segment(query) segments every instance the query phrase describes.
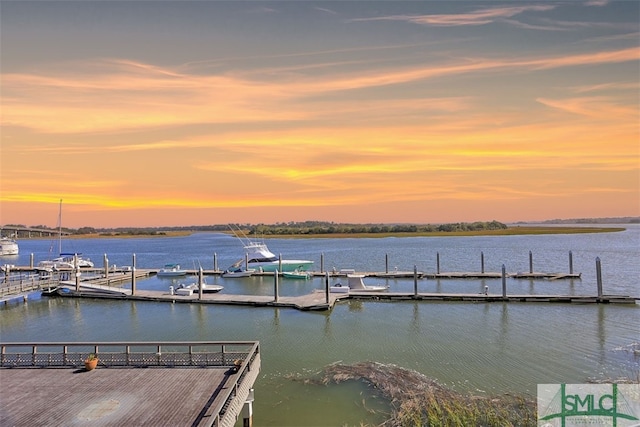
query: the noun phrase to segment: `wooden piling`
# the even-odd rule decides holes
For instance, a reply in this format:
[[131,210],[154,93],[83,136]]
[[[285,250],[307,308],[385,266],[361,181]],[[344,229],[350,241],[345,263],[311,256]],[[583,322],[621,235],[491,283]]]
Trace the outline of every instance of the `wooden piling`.
[[106,279],[107,283],[109,282],[109,263],[106,252],[103,256],[103,263],[105,279]]
[[321,253],[320,258],[320,273],[324,273],[324,253]]
[[203,270],[201,266],[200,265],[198,275],[199,295],[199,300],[202,300],[203,296],[203,282],[204,284],[203,275]]
[[246,399],[242,409],[242,415],[243,421],[242,423],[243,427],[253,427],[253,411],[252,404],[254,400],[254,390],[255,389],[251,388],[248,395],[247,399]]
[[328,271],[325,275],[325,303],[328,304],[330,303],[330,292],[329,279],[329,275]]
[[481,253],[481,273],[484,274],[485,272],[484,254],[482,251]]
[[133,254],[132,255],[132,266],[131,271],[132,275],[131,294],[132,296],[136,294],[136,273],[135,275],[136,267],[136,257],[135,253]]
[[214,271],[218,272],[218,266],[217,253],[214,252],[213,257],[213,263]]
[[569,251],[569,273],[572,274],[573,274],[573,258],[572,251]]
[[275,270],[274,275],[274,301],[277,302],[278,302],[279,298],[279,291],[278,287],[279,285],[278,281],[279,277],[279,270]]
[[73,263],[74,261],[74,269],[73,267],[75,280],[76,291],[80,291],[80,271],[78,265],[78,255],[74,253]]
[[413,275],[414,283],[414,296],[416,296],[417,298],[418,292],[418,278],[417,265],[414,265]]
[[389,271],[388,254],[385,254],[385,272],[387,275]]
[[436,255],[436,260],[437,274],[440,274],[440,255],[438,251]]
[[532,273],[533,273],[533,260],[532,251],[529,251],[529,272]]
[[597,292],[598,298],[602,298],[603,294],[602,274],[601,269],[601,262],[599,257],[596,257],[596,266],[597,286]]
[[506,298],[507,294],[506,287],[506,268],[504,264],[502,264],[502,269],[501,273],[502,279],[502,294],[503,298]]

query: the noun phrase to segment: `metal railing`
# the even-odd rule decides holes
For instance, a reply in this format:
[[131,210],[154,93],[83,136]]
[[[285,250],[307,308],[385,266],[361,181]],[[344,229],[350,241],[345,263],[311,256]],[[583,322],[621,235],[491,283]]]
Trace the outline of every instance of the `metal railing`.
[[89,343],[0,343],[0,367],[24,368],[35,367],[41,368],[68,367],[84,367],[84,360],[93,353],[99,360],[99,366],[112,367],[235,367],[234,362],[251,360],[259,351],[259,343],[254,341],[222,342],[217,341],[207,342],[111,342]]
[[25,277],[18,279],[12,279],[7,282],[0,283],[0,297],[3,297],[11,295],[15,295],[51,287],[58,286],[59,284],[59,277],[43,278],[35,276],[30,277]]

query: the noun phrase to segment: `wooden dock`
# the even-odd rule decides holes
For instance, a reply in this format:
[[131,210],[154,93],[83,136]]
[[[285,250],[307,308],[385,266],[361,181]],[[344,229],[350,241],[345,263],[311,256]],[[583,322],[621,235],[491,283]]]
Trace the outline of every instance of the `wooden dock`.
[[[128,425],[180,425],[233,427],[246,405],[250,406],[253,399],[252,387],[260,371],[260,355],[258,342],[140,342],[136,343],[3,343],[0,367],[0,381],[4,390],[0,394],[0,426],[60,425],[93,426]],[[83,361],[89,351],[96,354],[100,361],[96,370],[86,371]]]
[[[229,294],[225,292],[200,294],[196,292],[189,295],[178,295],[170,291],[138,290],[133,285],[137,279],[151,276],[157,273],[158,269],[140,269],[134,268],[111,272],[98,269],[92,272],[83,270],[84,280],[76,280],[59,281],[59,289],[49,294],[67,297],[86,298],[120,299],[177,303],[217,304],[272,307],[287,307],[303,310],[331,310],[338,301],[347,299],[440,301],[511,302],[611,303],[635,304],[639,297],[608,295],[603,294],[599,273],[598,292],[594,295],[507,295],[506,279],[545,280],[580,279],[580,273],[563,273],[527,272],[507,273],[503,264],[502,272],[449,272],[427,273],[419,272],[414,266],[414,271],[359,272],[365,277],[371,277],[391,279],[402,279],[413,278],[415,285],[415,291],[411,293],[377,292],[352,290],[348,293],[331,293],[328,286],[329,278],[342,277],[356,272],[352,270],[345,270],[326,272],[310,272],[312,276],[326,278],[324,289],[317,289],[310,294],[297,296],[278,296],[277,283],[274,272],[256,272],[256,276],[272,276],[277,284],[273,295],[249,295]],[[422,293],[418,291],[418,279],[499,279],[503,281],[503,290],[501,294],[488,294]],[[217,275],[223,273],[218,270],[203,270],[202,275]],[[131,288],[117,287],[117,284],[132,283]],[[200,270],[187,270],[187,275],[198,274]],[[600,260],[596,259],[597,272],[600,272]]]
[[348,294],[329,293],[327,302],[327,292],[316,290],[309,294],[298,296],[280,296],[276,297],[265,295],[249,295],[218,293],[203,293],[201,297],[197,292],[190,295],[178,295],[169,291],[141,290],[136,290],[133,296],[130,289],[112,288],[108,289],[104,286],[97,288],[90,286],[81,286],[79,291],[67,285],[62,285],[56,295],[65,297],[109,299],[179,303],[190,303],[236,305],[259,307],[274,307],[293,308],[304,311],[317,310],[328,310],[332,308],[337,300],[347,298]]
[[308,295],[280,297],[264,295],[248,295],[217,293],[209,293],[186,295],[176,295],[166,291],[138,290],[132,296],[129,289],[114,288],[107,290],[103,287],[99,288],[83,287],[78,291],[67,287],[58,294],[67,297],[113,299],[178,303],[207,304],[240,305],[258,307],[274,307],[293,308],[304,311],[315,310],[331,310],[338,301],[351,299],[378,301],[382,300],[393,301],[409,300],[420,301],[479,302],[489,303],[494,302],[546,302],[571,303],[635,304],[639,297],[612,295],[511,295],[484,293],[474,294],[452,293],[391,292],[385,291],[376,292],[351,290],[347,293],[333,293],[318,289]]

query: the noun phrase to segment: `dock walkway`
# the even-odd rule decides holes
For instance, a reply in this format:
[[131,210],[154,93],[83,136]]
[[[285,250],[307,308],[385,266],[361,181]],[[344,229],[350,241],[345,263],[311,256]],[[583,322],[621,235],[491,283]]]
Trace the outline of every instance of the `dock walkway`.
[[203,293],[201,297],[197,292],[190,295],[176,295],[166,291],[137,290],[133,296],[129,293],[118,292],[116,287],[112,293],[83,287],[79,292],[68,288],[59,294],[66,297],[83,297],[109,299],[118,299],[178,303],[211,304],[238,305],[261,307],[288,307],[305,311],[314,310],[331,310],[338,301],[351,299],[380,301],[385,300],[390,301],[413,300],[417,301],[482,302],[543,302],[574,303],[635,304],[639,298],[629,296],[609,295],[596,296],[592,295],[509,295],[486,293],[471,294],[465,293],[433,293],[393,292],[383,291],[377,292],[352,290],[347,293],[333,293],[318,289],[309,294],[297,296],[276,297],[267,295],[248,295],[217,293]]

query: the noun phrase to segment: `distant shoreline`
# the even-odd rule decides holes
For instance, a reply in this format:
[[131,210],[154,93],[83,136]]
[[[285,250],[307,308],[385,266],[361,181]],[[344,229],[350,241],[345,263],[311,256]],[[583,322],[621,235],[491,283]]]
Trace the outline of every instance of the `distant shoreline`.
[[[573,234],[619,232],[627,229],[623,227],[600,227],[557,225],[553,226],[545,225],[536,226],[532,225],[512,225],[505,229],[489,230],[461,231],[406,232],[372,233],[337,233],[315,234],[273,234],[266,236],[260,236],[261,239],[279,238],[294,239],[323,238],[379,238],[394,237],[398,238],[409,237],[454,237],[487,236],[534,235],[557,234]],[[63,238],[68,239],[109,238],[147,238],[170,237],[182,237],[197,233],[209,233],[205,231],[189,230],[130,234],[124,233],[100,233],[69,235]],[[231,234],[226,232],[212,232],[214,233]],[[49,236],[36,239],[50,239]]]

